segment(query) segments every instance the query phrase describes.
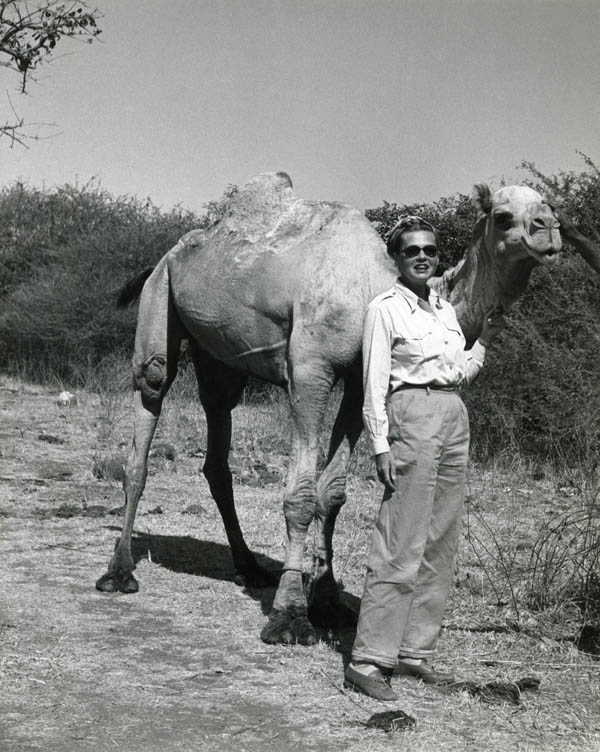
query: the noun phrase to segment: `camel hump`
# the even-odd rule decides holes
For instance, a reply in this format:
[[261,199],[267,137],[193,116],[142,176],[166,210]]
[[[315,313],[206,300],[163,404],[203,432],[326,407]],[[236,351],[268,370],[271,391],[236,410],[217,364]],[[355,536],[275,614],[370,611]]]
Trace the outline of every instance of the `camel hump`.
[[279,216],[287,210],[296,199],[292,189],[292,180],[286,172],[265,172],[255,176],[233,193],[230,197],[226,211],[225,221],[230,229],[236,229],[243,226],[246,230],[251,230],[252,225],[257,224],[263,227],[268,226],[271,219]]
[[286,255],[302,247],[318,254],[331,241],[337,248],[344,244],[344,228],[354,237],[362,227],[374,233],[367,219],[357,210],[346,204],[324,201],[308,201],[297,197],[293,190],[291,177],[285,172],[260,173],[240,187],[230,190],[219,204],[219,218],[207,227],[187,233],[168,255],[171,272],[177,276],[179,269],[189,270],[192,258],[196,258],[203,275],[212,274],[216,269],[234,262],[246,268],[265,255]]
[[293,187],[292,180],[288,173],[281,171],[269,172],[259,173],[248,181],[242,188],[242,190],[251,188],[258,185],[260,190],[267,190],[271,189],[276,190],[282,190]]

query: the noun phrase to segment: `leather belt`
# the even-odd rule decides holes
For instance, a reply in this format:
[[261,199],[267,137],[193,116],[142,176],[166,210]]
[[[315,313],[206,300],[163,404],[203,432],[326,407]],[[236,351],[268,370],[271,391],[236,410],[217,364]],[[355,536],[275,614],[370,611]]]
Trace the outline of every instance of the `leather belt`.
[[450,392],[454,392],[458,391],[458,385],[449,385],[427,384],[402,384],[395,389],[394,392],[402,390],[413,389],[422,389],[426,390]]

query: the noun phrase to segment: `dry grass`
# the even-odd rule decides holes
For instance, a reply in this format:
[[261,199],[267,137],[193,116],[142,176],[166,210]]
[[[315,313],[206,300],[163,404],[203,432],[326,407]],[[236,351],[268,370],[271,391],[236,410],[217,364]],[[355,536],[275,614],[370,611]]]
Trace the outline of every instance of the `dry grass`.
[[[0,749],[55,752],[125,750],[270,752],[292,746],[298,750],[424,750],[562,750],[600,750],[600,680],[597,663],[569,642],[578,621],[570,606],[536,613],[527,607],[527,563],[541,523],[560,509],[583,503],[576,493],[567,494],[553,475],[534,482],[527,466],[471,468],[468,510],[453,594],[436,662],[476,681],[509,680],[532,674],[542,679],[539,693],[523,693],[521,705],[487,705],[463,692],[450,695],[409,680],[395,679],[402,709],[417,719],[416,730],[388,735],[362,725],[382,705],[342,689],[342,663],[352,641],[352,629],[325,636],[315,648],[265,646],[258,637],[274,596],[273,590],[244,592],[233,584],[230,560],[220,519],[198,470],[205,441],[204,417],[183,386],[166,404],[157,438],[176,446],[176,463],[155,458],[137,519],[140,593],[132,597],[96,593],[93,582],[105,569],[117,533],[119,517],[56,516],[62,504],[71,504],[78,510],[118,507],[123,501],[119,484],[95,479],[91,470],[95,456],[126,451],[130,438],[130,408],[128,395],[80,393],[77,407],[66,410],[55,406],[52,390],[3,379],[0,383],[2,462],[0,497],[2,606],[0,613]],[[278,401],[269,408],[248,404],[236,410],[234,449],[238,510],[249,544],[272,567],[283,560],[282,481],[261,485],[261,464],[268,464],[274,474],[286,464],[286,405]],[[349,501],[339,519],[335,540],[337,576],[343,581],[346,600],[356,605],[361,592],[365,558],[380,495],[363,456],[349,482]],[[185,508],[199,501],[205,513],[184,515]],[[40,433],[60,438],[63,444],[39,440]],[[521,632],[506,629],[519,618]],[[163,514],[148,514],[159,505]]]

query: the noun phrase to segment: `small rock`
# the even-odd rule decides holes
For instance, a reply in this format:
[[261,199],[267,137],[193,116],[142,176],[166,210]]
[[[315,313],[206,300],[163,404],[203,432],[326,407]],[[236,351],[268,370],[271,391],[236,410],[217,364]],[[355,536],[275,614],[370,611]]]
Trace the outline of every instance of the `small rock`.
[[77,506],[72,504],[64,503],[55,510],[54,515],[60,518],[70,518],[75,516],[79,514],[80,510]]
[[149,515],[158,514],[163,514],[163,509],[161,505],[159,505],[154,508],[150,510],[148,510],[145,514]]
[[59,437],[49,434],[42,433],[38,435],[38,440],[51,444],[64,444],[65,440]]
[[401,710],[391,710],[373,714],[365,724],[366,728],[378,728],[388,733],[406,729],[414,728],[416,724],[416,720]]
[[42,479],[65,480],[73,475],[73,468],[67,463],[50,460],[41,465],[38,473]]
[[100,517],[105,516],[108,512],[107,508],[102,505],[88,505],[79,513],[83,516],[94,517]]
[[263,481],[258,477],[248,474],[243,474],[240,479],[243,484],[250,487],[254,487],[258,488],[263,486]]
[[58,396],[56,400],[56,404],[62,407],[72,407],[77,405],[77,396],[68,391],[62,391]]
[[151,456],[156,457],[160,457],[171,461],[175,461],[176,457],[176,452],[174,447],[170,444],[166,442],[161,442],[155,445],[154,445],[151,452]]
[[520,691],[529,690],[535,691],[539,690],[540,683],[540,679],[538,677],[526,676],[516,681],[516,685],[517,685]]
[[186,453],[188,457],[195,458],[203,458],[206,453],[203,449],[194,445],[190,445],[189,448],[186,448]]
[[182,514],[198,515],[207,514],[205,509],[200,503],[195,503],[188,506],[183,510]]
[[109,458],[99,458],[95,459],[92,470],[93,475],[98,479],[114,480],[122,483],[125,479],[125,471],[121,459],[114,457]]

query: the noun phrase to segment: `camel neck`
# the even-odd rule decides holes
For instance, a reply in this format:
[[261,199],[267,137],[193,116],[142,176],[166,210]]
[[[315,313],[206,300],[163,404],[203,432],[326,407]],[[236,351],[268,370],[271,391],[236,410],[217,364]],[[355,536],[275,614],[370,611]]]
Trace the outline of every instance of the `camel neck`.
[[473,239],[464,257],[458,265],[446,271],[442,277],[432,278],[431,284],[438,294],[450,302],[455,309],[468,345],[472,345],[479,335],[483,324],[483,313],[489,307],[499,305],[507,312],[522,292],[527,284],[534,263],[529,261],[499,265],[485,245],[483,232],[476,230]]

